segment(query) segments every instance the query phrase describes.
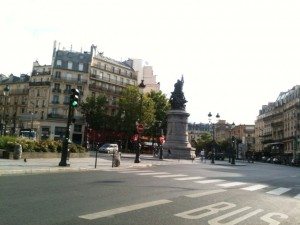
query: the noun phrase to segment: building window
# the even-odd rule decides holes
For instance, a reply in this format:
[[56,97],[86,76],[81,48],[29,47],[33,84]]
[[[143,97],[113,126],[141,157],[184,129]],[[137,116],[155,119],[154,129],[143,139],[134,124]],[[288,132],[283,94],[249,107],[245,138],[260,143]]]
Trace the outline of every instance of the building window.
[[83,63],[79,63],[79,69],[78,67],[79,71],[83,71]]
[[80,74],[78,74],[77,81],[81,81],[82,77],[82,75]]
[[71,89],[71,85],[66,85],[66,91],[69,91],[70,93]]
[[64,136],[66,128],[64,127],[55,127],[55,136],[58,136],[62,138]]
[[61,60],[57,60],[56,63],[57,66],[61,66],[62,65],[62,61]]
[[73,62],[69,61],[68,62],[68,69],[70,69],[70,71],[73,67]]
[[70,96],[68,95],[67,94],[64,98],[64,104],[69,104],[70,100]]
[[57,115],[57,109],[56,108],[52,108],[51,114],[53,115]]
[[61,78],[61,71],[56,71],[55,74],[55,78]]
[[82,126],[80,125],[74,125],[74,132],[81,132],[82,128]]
[[57,95],[53,95],[53,104],[58,104],[59,102],[59,96]]

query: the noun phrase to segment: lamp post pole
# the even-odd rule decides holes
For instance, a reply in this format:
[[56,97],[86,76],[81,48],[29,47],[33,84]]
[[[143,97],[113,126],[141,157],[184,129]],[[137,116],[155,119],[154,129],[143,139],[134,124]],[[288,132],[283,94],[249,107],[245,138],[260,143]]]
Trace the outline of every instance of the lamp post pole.
[[[210,124],[211,129],[210,129],[212,133],[212,140],[213,138],[212,146],[211,159],[211,163],[214,164],[215,162],[215,124],[211,122],[211,118],[212,116],[211,112],[209,112],[208,116],[209,122],[209,126]],[[219,119],[220,117],[221,116],[217,113],[216,115],[216,119]]]
[[233,134],[232,133],[233,128],[234,130],[235,124],[234,122],[233,122],[230,127],[231,145],[231,150],[232,154],[231,158],[232,156],[231,163],[233,165],[235,165],[235,138]]
[[[141,82],[138,87],[139,87],[140,93],[140,107],[139,116],[139,120],[137,125],[142,125],[142,112],[143,96],[143,89],[147,86],[144,84],[144,80],[141,80]],[[138,139],[136,145],[136,154],[135,158],[134,163],[140,163],[140,156],[141,140],[141,132],[137,130],[138,135]]]
[[6,133],[6,107],[8,102],[7,100],[9,95],[10,89],[9,85],[6,85],[3,91],[4,99],[3,111],[2,118],[2,135],[4,135],[5,137]]

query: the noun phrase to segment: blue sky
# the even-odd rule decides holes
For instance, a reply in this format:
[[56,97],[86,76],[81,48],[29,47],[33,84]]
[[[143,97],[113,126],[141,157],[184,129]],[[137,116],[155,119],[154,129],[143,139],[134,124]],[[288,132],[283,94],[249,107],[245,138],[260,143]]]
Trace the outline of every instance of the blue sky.
[[214,0],[210,1],[198,0],[153,0],[149,1],[143,0],[89,0],[51,0],[2,0],[0,10],[1,51],[0,56],[0,73],[11,74],[30,73],[33,61],[38,59],[41,64],[50,64],[54,39],[67,49],[72,45],[73,50],[89,50],[92,43],[107,56],[118,60],[130,58],[140,58],[152,65],[163,92],[170,96],[176,81],[183,73],[185,82],[184,87],[185,96],[188,101],[186,110],[190,113],[189,122],[208,122],[207,114],[210,110],[214,114],[219,113],[222,119],[239,124],[253,124],[262,105],[275,100],[281,91],[286,91],[299,83],[300,61],[300,1],[258,0]]

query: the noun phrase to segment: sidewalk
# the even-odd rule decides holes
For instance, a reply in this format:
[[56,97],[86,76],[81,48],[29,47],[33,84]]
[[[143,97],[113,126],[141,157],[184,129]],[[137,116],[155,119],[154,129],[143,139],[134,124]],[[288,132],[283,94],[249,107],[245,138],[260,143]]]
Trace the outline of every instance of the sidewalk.
[[112,168],[112,157],[109,155],[103,155],[99,154],[97,160],[97,165],[95,169],[95,156],[91,155],[90,157],[84,158],[71,158],[69,161],[70,167],[62,167],[58,166],[61,158],[49,158],[27,159],[27,162],[24,162],[24,159],[17,160],[9,159],[0,159],[0,175],[26,174],[45,173],[65,172],[84,171],[109,170],[115,169],[134,168],[141,168],[150,167],[154,165],[164,165],[178,163],[192,163],[192,160],[186,160],[182,159],[179,161],[176,159],[165,159],[161,160],[150,155],[140,155],[141,163],[134,163],[135,154],[124,154],[123,152],[121,160],[121,166]]
[[206,160],[206,163],[202,162],[197,158],[193,161],[194,160],[179,159],[165,159],[161,160],[151,155],[144,155],[144,154],[140,156],[141,162],[139,163],[134,163],[135,155],[136,154],[122,153],[121,162],[119,167],[112,167],[112,156],[105,154],[98,154],[96,169],[95,166],[95,153],[93,152],[90,157],[84,158],[71,158],[68,163],[71,165],[68,167],[62,167],[58,166],[61,158],[43,158],[27,159],[27,162],[24,162],[24,159],[17,160],[9,159],[0,159],[0,175],[26,174],[47,173],[70,172],[78,171],[117,170],[129,168],[140,168],[151,167],[155,165],[187,164],[203,164],[215,166],[245,166],[246,163],[238,160],[235,165],[231,165],[228,161],[222,161],[216,160],[215,164],[211,164],[211,160]]

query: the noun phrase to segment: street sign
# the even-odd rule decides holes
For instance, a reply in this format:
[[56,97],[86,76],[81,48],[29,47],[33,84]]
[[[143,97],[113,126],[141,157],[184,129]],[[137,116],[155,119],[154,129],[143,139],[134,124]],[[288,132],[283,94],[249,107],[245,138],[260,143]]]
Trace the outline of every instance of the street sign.
[[137,133],[141,134],[142,133],[144,132],[144,126],[142,124],[138,124],[136,127]]
[[132,141],[138,141],[138,136],[139,138],[138,134],[134,134],[131,138]]
[[159,141],[161,145],[162,144],[165,142],[165,136],[163,135],[159,137]]

